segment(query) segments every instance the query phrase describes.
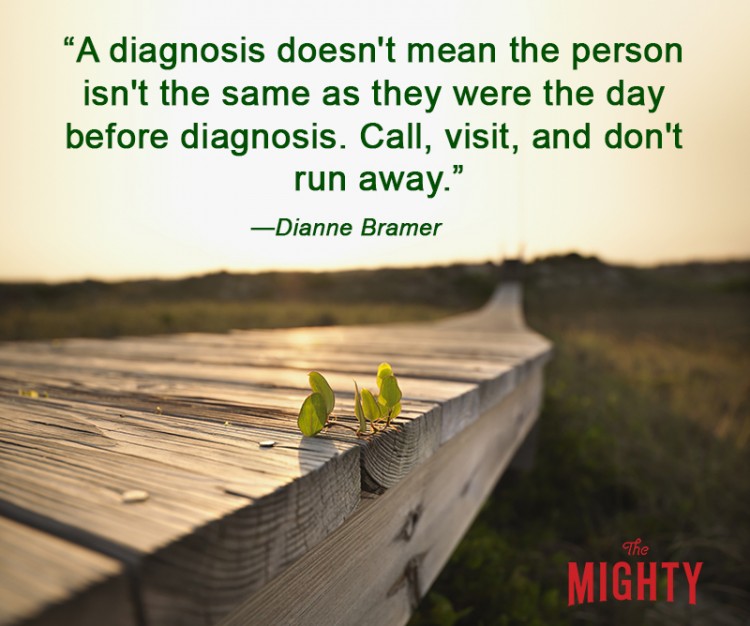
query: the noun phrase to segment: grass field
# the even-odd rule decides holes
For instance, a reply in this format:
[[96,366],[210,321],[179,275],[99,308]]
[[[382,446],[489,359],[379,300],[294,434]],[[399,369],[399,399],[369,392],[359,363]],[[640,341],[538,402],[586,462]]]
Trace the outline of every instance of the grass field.
[[[533,327],[555,340],[556,355],[549,367],[536,464],[528,475],[506,474],[414,618],[411,624],[747,624],[750,619],[750,303],[749,281],[704,267],[667,271],[620,270],[608,277],[594,266],[579,263],[568,275],[545,277],[532,273],[527,290],[527,318]],[[573,608],[567,606],[567,561],[621,561],[621,543],[641,536],[656,560],[703,561],[697,606],[687,608],[684,596],[674,603],[612,602]]]
[[[554,340],[556,354],[548,369],[536,464],[531,472],[506,474],[413,619],[412,624],[556,625],[563,624],[744,624],[750,622],[750,277],[750,263],[698,264],[644,270],[611,266],[572,255],[533,263],[526,271],[526,314],[531,326]],[[479,266],[330,274],[275,274],[239,277],[221,274],[184,281],[143,281],[123,284],[81,283],[66,286],[18,285],[0,286],[0,340],[82,335],[97,336],[256,327],[333,324],[430,319],[478,306],[491,292],[497,278],[495,267]],[[682,597],[675,603],[604,603],[576,609],[567,607],[567,561],[620,561],[622,542],[641,536],[656,560],[704,561],[697,606],[688,608]]]
[[234,328],[259,328],[366,323],[431,319],[481,305],[494,286],[495,267],[485,265],[368,272],[345,272],[326,274],[298,273],[274,273],[239,275],[220,273],[181,280],[146,280],[115,283],[88,281],[55,285],[37,284],[0,284],[0,340],[20,340],[78,336],[109,337],[133,334],[143,335],[191,331],[224,332]]

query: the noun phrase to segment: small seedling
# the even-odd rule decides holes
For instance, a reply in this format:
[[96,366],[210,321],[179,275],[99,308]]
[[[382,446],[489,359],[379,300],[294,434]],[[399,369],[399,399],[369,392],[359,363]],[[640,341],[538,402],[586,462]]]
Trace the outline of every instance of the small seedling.
[[377,371],[376,381],[378,388],[377,398],[369,389],[364,388],[360,390],[355,380],[354,404],[355,414],[358,421],[358,427],[354,428],[336,421],[332,413],[335,403],[335,394],[325,378],[318,372],[309,372],[309,382],[312,392],[303,402],[298,419],[298,425],[303,435],[311,437],[317,435],[325,428],[336,425],[354,430],[358,436],[367,437],[383,429],[376,425],[381,422],[385,422],[385,428],[391,425],[391,421],[400,414],[402,393],[392,369],[388,363],[381,363]]
[[298,427],[304,436],[313,437],[327,427],[332,425],[331,421],[336,419],[331,415],[335,405],[335,394],[326,379],[318,372],[314,371],[309,373],[308,378],[312,392],[304,401],[300,410],[298,420]]
[[314,392],[305,399],[300,410],[298,421],[298,426],[303,435],[310,437],[317,435],[325,427],[328,416],[326,412],[326,405],[323,397],[319,392]]
[[378,401],[382,414],[386,421],[386,426],[389,426],[392,419],[396,418],[401,413],[401,403],[402,393],[400,389],[396,378],[391,367],[388,363],[381,363],[378,369],[377,380],[379,390]]
[[361,393],[362,397],[362,402],[364,414],[367,420],[371,423],[380,421],[382,418],[381,408],[373,395],[369,389],[363,388]]
[[376,382],[379,390],[381,389],[383,380],[388,377],[394,376],[392,368],[390,364],[383,362],[378,367],[376,378]]
[[354,381],[355,391],[355,412],[359,425],[357,432],[358,435],[365,435],[368,429],[367,422],[367,418],[365,414],[360,393],[356,381]]
[[327,380],[319,373],[315,371],[309,373],[308,377],[310,386],[313,392],[319,393],[323,398],[325,405],[326,416],[329,416],[332,412],[335,406],[335,395]]

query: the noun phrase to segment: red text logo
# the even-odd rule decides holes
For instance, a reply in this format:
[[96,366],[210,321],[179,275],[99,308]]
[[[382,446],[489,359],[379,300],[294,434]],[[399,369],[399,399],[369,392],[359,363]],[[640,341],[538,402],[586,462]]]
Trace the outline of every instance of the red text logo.
[[[628,561],[619,561],[614,563],[602,562],[568,563],[568,605],[608,601],[610,598],[617,601],[646,600],[652,601],[663,600],[674,602],[675,586],[684,582],[687,586],[689,604],[695,605],[697,584],[703,562],[694,563],[673,561],[664,562],[642,561],[633,564]],[[644,557],[648,555],[649,547],[641,545],[641,538],[623,543],[622,548],[628,556]],[[658,579],[660,573],[665,579],[663,598],[657,597],[659,590]]]

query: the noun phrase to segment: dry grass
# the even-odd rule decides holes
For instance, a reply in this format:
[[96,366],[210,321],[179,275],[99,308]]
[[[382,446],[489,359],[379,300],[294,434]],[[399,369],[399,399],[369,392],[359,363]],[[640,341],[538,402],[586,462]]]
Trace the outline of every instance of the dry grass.
[[405,305],[370,303],[313,303],[296,301],[280,302],[236,302],[189,301],[185,302],[119,303],[94,303],[87,306],[74,306],[62,308],[50,308],[36,307],[24,309],[17,308],[4,311],[0,316],[0,338],[18,340],[73,337],[113,337],[127,335],[148,335],[181,332],[225,332],[234,329],[363,324],[436,319],[452,313],[452,309],[420,304]]
[[[719,270],[714,277],[706,268],[698,282],[690,272],[607,271],[606,278],[586,266],[576,271],[532,275],[527,291],[527,316],[532,326],[554,339],[557,353],[549,367],[536,467],[527,475],[506,474],[413,620],[413,624],[555,625],[570,624],[745,624],[750,622],[750,441],[750,295],[747,280],[733,280],[731,289]],[[620,561],[622,542],[639,536],[649,545],[656,560],[703,561],[697,607],[686,607],[685,603],[606,603],[574,608],[567,607],[567,561]]]

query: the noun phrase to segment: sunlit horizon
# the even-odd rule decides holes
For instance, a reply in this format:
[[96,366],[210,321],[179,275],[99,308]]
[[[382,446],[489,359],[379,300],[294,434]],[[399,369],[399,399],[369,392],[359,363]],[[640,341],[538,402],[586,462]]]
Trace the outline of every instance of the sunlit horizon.
[[176,281],[225,273],[232,275],[255,275],[273,273],[328,273],[363,272],[396,269],[418,269],[435,267],[497,265],[509,260],[521,260],[525,265],[563,257],[576,256],[586,259],[594,259],[608,266],[641,269],[699,264],[716,265],[739,263],[750,263],[750,254],[719,257],[691,257],[645,261],[607,258],[593,252],[584,252],[576,250],[561,250],[529,256],[515,256],[511,255],[495,258],[457,259],[448,261],[429,263],[367,265],[346,267],[299,267],[235,268],[218,266],[211,268],[189,270],[183,273],[174,273],[131,275],[106,275],[88,274],[49,278],[30,276],[0,278],[0,284],[47,284],[52,285],[90,281],[110,283],[147,281],[155,280]]

